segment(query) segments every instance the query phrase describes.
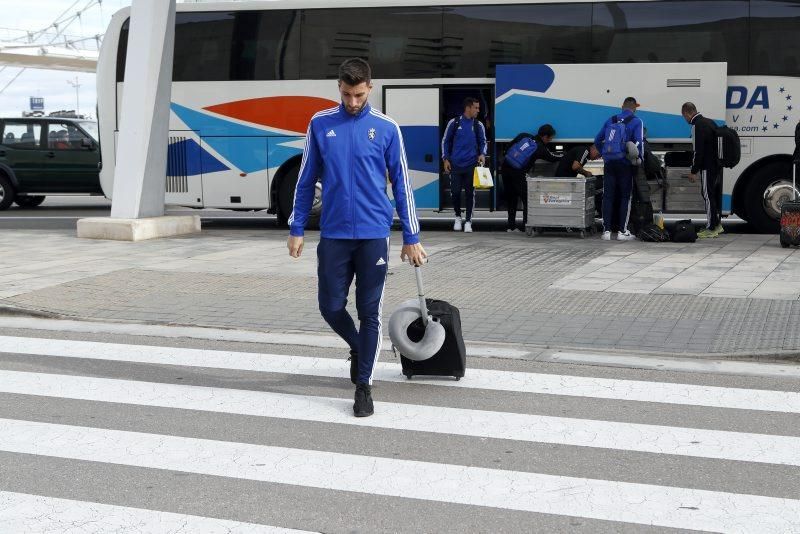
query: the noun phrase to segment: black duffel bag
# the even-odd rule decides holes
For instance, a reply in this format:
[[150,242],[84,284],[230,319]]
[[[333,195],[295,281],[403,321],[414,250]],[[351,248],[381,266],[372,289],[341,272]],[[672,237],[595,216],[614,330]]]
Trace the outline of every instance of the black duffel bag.
[[690,218],[685,220],[677,221],[671,235],[672,235],[672,241],[678,243],[694,243],[697,239],[697,232]]

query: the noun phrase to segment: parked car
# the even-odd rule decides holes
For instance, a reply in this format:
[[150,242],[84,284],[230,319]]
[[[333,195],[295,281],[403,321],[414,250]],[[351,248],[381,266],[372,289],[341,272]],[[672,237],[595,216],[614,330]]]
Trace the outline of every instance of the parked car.
[[42,203],[47,195],[67,194],[103,195],[99,181],[100,159],[97,137],[97,124],[91,121],[62,118],[0,118],[0,210],[5,210],[13,203],[24,208],[36,207]]

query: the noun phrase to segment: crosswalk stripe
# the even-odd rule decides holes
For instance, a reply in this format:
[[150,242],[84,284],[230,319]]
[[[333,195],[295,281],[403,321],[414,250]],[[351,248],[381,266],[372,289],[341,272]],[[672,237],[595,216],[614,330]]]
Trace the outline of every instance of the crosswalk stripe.
[[9,452],[226,477],[318,488],[532,512],[678,528],[733,532],[786,532],[800,530],[800,501],[796,500],[702,490],[522,472],[288,448],[23,421],[0,419],[0,450]]
[[347,399],[121,380],[9,371],[0,371],[0,392],[94,401],[308,421],[401,430],[633,451],[727,460],[800,466],[800,438],[793,437],[569,418],[382,402],[376,402],[376,415],[368,419],[355,418],[350,414],[352,401]]
[[7,533],[79,532],[83,534],[104,534],[110,532],[117,534],[140,534],[144,532],[175,533],[201,532],[205,534],[289,534],[306,532],[302,531],[242,522],[136,508],[10,492],[0,491],[0,531]]
[[[477,369],[469,369],[466,378],[460,381],[441,379],[429,383],[449,387],[558,395],[710,407],[793,413],[800,413],[800,393],[792,392],[615,379]],[[88,359],[172,365],[326,377],[346,377],[348,372],[344,361],[335,359],[225,351],[32,338],[0,336],[0,352]],[[404,382],[399,365],[384,362],[376,365],[375,380],[389,382]]]

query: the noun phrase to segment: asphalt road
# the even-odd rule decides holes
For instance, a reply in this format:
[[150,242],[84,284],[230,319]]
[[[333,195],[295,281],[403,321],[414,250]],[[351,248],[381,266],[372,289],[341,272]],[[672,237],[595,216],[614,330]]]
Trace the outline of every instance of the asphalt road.
[[632,532],[704,531],[785,532],[800,530],[800,458],[800,381],[794,378],[683,372],[471,357],[467,376],[460,381],[419,378],[406,382],[390,353],[384,353],[375,375],[376,416],[358,420],[351,415],[352,390],[342,349],[78,332],[6,329],[0,339],[0,532],[63,531],[80,524],[83,532],[261,532],[254,524],[319,532]]

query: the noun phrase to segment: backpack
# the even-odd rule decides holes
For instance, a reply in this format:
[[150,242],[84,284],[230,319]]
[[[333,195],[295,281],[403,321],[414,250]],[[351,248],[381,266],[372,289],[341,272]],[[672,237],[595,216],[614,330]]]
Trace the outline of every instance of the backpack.
[[618,116],[611,117],[611,122],[605,131],[602,149],[602,156],[604,160],[616,160],[625,158],[627,154],[627,143],[628,139],[627,126],[634,117],[630,116],[622,120],[618,120]]
[[533,138],[525,136],[511,146],[506,153],[504,160],[504,163],[513,169],[520,170],[524,169],[530,161],[537,149],[537,143]]
[[636,235],[637,239],[646,242],[666,242],[670,240],[670,236],[668,232],[657,225],[652,223],[643,227]]
[[[453,151],[453,145],[455,141],[455,137],[458,130],[461,125],[461,120],[464,115],[460,115],[454,118],[454,127],[453,134],[449,142],[450,155]],[[473,120],[472,127],[473,132],[475,135],[476,147],[478,148],[478,152],[480,155],[480,142],[478,130],[476,126],[477,118]]]
[[716,133],[718,148],[718,158],[721,166],[728,168],[733,168],[740,162],[741,150],[741,146],[739,137],[736,131],[724,125],[716,127]]
[[673,230],[672,237],[673,242],[682,243],[694,243],[697,239],[697,234],[694,226],[690,218],[686,220],[677,221]]

